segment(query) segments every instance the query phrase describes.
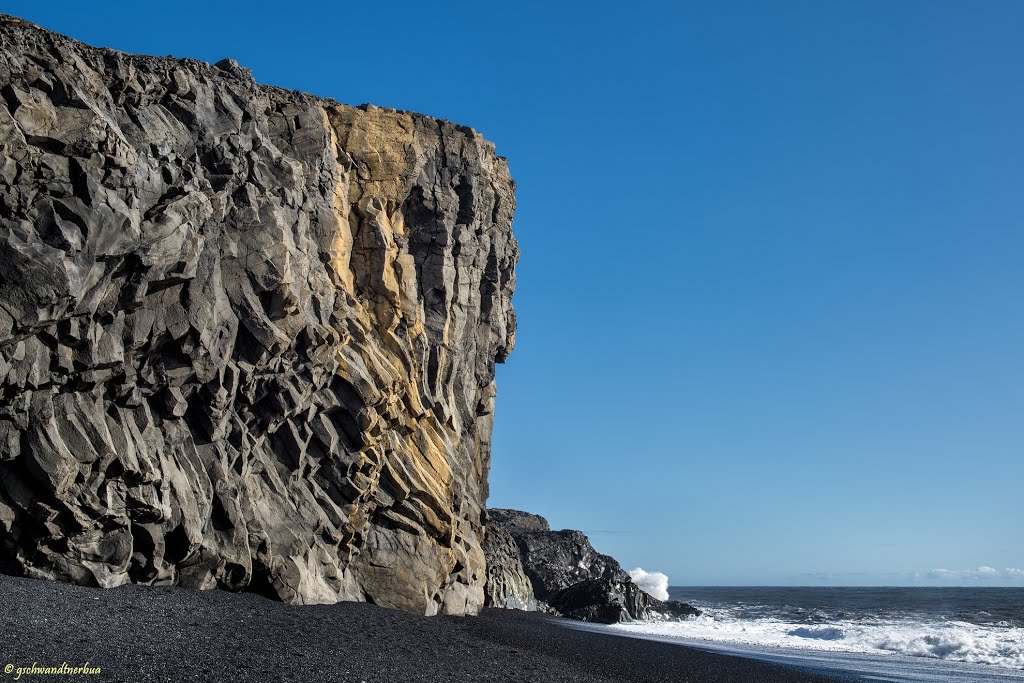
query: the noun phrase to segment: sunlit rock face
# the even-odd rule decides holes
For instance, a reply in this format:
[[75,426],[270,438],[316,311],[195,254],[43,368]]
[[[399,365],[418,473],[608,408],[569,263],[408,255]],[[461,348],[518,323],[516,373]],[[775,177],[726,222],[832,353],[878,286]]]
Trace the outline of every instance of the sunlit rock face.
[[505,359],[514,343],[514,187],[505,160],[474,130],[423,116],[367,106],[356,108],[258,83],[236,64],[144,57],[89,47],[9,17],[0,20],[0,568],[4,572],[109,587],[129,582],[257,591],[294,604],[362,600],[421,613],[473,614],[484,604],[483,508],[487,495],[495,363]]

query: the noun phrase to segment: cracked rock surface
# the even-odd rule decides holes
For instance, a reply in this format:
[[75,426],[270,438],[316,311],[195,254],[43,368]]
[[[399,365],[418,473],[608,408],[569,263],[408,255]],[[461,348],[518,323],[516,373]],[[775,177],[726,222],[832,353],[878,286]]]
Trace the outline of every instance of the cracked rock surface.
[[0,16],[0,572],[108,587],[133,583],[256,591],[293,604],[366,600],[423,614],[475,614],[484,603],[483,511],[487,493],[496,362],[503,361],[514,344],[514,187],[505,160],[474,130],[416,114],[364,106],[358,108],[258,83],[230,59],[213,66],[198,61],[137,56],[84,45],[11,17]]

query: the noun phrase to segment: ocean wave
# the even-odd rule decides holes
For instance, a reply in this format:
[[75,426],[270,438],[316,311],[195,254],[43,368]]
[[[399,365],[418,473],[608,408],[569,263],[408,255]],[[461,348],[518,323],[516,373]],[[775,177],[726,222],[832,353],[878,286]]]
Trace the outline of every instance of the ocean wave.
[[631,633],[673,638],[696,643],[701,641],[763,647],[842,652],[900,653],[904,655],[1019,669],[1024,669],[1024,629],[987,626],[958,621],[926,623],[909,621],[882,621],[871,623],[860,621],[839,621],[824,625],[801,625],[770,619],[732,619],[706,615],[689,620],[672,622],[637,622],[615,625],[614,629]]

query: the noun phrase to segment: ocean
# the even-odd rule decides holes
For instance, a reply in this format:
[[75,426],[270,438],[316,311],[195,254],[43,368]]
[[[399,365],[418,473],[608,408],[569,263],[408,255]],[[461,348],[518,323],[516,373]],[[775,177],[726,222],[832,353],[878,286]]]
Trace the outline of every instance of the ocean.
[[670,598],[691,603],[705,611],[705,615],[684,622],[650,621],[610,626],[615,633],[666,640],[739,655],[782,662],[812,670],[846,674],[851,680],[915,682],[1024,681],[1024,588],[706,587],[671,587]]

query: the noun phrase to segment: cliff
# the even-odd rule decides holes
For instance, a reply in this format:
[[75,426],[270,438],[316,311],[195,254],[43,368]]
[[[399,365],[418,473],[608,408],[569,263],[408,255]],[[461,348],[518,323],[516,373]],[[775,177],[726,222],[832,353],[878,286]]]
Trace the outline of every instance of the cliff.
[[0,571],[105,587],[134,583],[257,591],[294,604],[360,600],[422,613],[474,614],[484,603],[483,511],[487,492],[496,361],[503,361],[514,345],[514,187],[504,159],[474,130],[424,116],[367,106],[357,108],[257,83],[237,64],[145,57],[90,47],[5,15],[0,24]]
[[[683,602],[658,600],[641,590],[614,558],[596,551],[584,533],[574,530],[552,531],[546,519],[538,515],[510,509],[490,509],[489,513],[488,533],[511,538],[519,551],[515,557],[494,552],[496,542],[485,543],[490,581],[486,590],[489,603],[495,606],[520,608],[524,601],[520,593],[504,588],[519,584],[521,576],[531,584],[534,601],[526,608],[546,607],[557,614],[578,620],[611,623],[641,619],[680,619],[698,615],[700,611]],[[500,602],[504,595],[507,604]]]

